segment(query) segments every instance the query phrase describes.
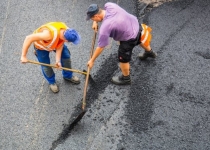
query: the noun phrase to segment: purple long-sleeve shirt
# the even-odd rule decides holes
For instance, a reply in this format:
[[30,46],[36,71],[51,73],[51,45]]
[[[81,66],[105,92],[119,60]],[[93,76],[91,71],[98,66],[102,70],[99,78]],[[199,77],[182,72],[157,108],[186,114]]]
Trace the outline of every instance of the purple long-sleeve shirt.
[[136,38],[137,35],[139,31],[139,23],[136,17],[130,14],[116,4],[114,3],[109,2],[104,5],[105,12],[105,16],[103,20],[99,31],[98,46],[100,47],[104,47],[108,45],[109,43],[109,37],[112,37],[114,40],[119,41],[127,41],[127,40]]

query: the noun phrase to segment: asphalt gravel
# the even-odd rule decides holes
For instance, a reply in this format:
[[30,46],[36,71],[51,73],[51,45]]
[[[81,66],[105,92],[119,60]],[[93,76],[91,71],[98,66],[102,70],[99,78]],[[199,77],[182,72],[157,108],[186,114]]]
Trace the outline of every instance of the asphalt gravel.
[[[0,2],[0,93],[0,150],[7,150],[83,150],[87,149],[92,150],[140,150],[156,149],[167,150],[171,149],[206,150],[210,149],[210,108],[210,82],[209,78],[210,72],[210,53],[209,44],[210,20],[209,16],[210,10],[210,0],[178,0],[165,3],[155,8],[151,5],[147,5],[135,0],[131,1],[121,0],[112,0],[129,12],[137,16],[140,23],[145,23],[152,27],[153,38],[151,45],[153,49],[158,55],[156,59],[149,59],[145,61],[140,61],[137,56],[143,49],[138,46],[134,48],[131,64],[132,85],[123,86],[113,85],[110,81],[111,77],[120,73],[117,61],[117,43],[110,38],[110,44],[97,60],[94,67],[91,71],[92,80],[90,80],[87,95],[87,112],[81,121],[72,129],[70,125],[75,117],[81,112],[82,98],[85,76],[78,74],[74,74],[80,77],[81,85],[73,85],[62,79],[62,75],[59,70],[55,70],[57,83],[60,89],[58,94],[52,93],[42,75],[38,65],[26,64],[20,64],[20,58],[22,43],[25,37],[43,23],[54,20],[66,22],[69,26],[78,30],[82,38],[81,43],[77,46],[67,44],[71,51],[73,68],[81,70],[85,69],[89,56],[93,32],[91,28],[91,21],[85,22],[85,12],[90,3],[98,3],[101,7],[108,1],[94,0],[79,1],[23,0],[17,1],[9,0]],[[32,46],[28,54],[28,58],[35,59]],[[55,55],[51,54],[52,64]]]

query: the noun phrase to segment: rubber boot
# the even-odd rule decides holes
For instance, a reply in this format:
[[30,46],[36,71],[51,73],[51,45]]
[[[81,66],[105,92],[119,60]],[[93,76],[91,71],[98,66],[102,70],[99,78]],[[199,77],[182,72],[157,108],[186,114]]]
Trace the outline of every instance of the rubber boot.
[[120,75],[122,76],[116,76],[112,77],[112,80],[111,81],[115,84],[120,85],[124,85],[131,84],[131,82],[130,75],[126,76]]
[[142,53],[139,54],[139,58],[142,60],[144,60],[148,58],[148,57],[155,58],[156,58],[157,55],[154,51],[150,50],[151,51],[146,51]]

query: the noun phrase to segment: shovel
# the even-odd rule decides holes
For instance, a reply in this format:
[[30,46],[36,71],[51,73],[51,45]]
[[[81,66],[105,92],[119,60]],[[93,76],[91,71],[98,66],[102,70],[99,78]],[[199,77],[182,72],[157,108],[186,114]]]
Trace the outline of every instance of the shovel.
[[[83,95],[82,107],[82,111],[72,123],[70,125],[72,129],[82,118],[86,112],[87,111],[86,108],[86,96],[88,83],[90,71],[89,65],[88,67],[87,74],[85,82],[84,90]],[[91,59],[93,54],[95,42],[96,36],[96,31],[94,31],[94,34],[92,42],[91,50],[90,55],[90,57]]]

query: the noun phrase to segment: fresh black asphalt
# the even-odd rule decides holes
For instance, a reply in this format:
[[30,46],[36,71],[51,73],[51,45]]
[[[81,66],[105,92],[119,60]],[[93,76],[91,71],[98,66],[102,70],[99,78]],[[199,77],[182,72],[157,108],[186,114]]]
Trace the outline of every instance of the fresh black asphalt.
[[[121,75],[117,62],[117,43],[110,38],[110,44],[96,61],[95,65],[91,72],[91,77],[88,88],[87,97],[87,112],[81,121],[72,129],[70,125],[81,110],[85,76],[75,73],[81,80],[81,85],[74,85],[63,80],[61,71],[55,69],[57,83],[60,89],[58,94],[52,93],[42,75],[38,65],[20,63],[20,58],[23,41],[26,35],[32,33],[34,29],[49,21],[63,21],[72,28],[76,29],[81,34],[82,40],[78,46],[67,44],[71,52],[73,69],[87,69],[86,64],[89,58],[93,33],[91,26],[91,21],[85,21],[85,13],[88,6],[92,3],[96,3],[102,7],[106,1],[98,0],[73,1],[31,0],[7,1],[0,1],[0,104],[0,150],[99,150],[146,150],[150,149],[171,150],[206,150],[210,149],[210,92],[210,50],[209,46],[210,30],[210,0],[178,0],[165,3],[157,8],[141,3],[136,0],[129,1],[125,0],[113,0],[129,12],[137,16],[140,23],[145,23],[152,27],[153,38],[151,45],[153,49],[158,55],[156,59],[149,59],[145,61],[140,61],[137,56],[143,49],[138,46],[134,48],[131,64],[132,85],[123,86],[114,85],[109,81],[113,75]],[[31,46],[28,53],[28,59],[36,60]],[[52,64],[56,55],[51,53]]]

